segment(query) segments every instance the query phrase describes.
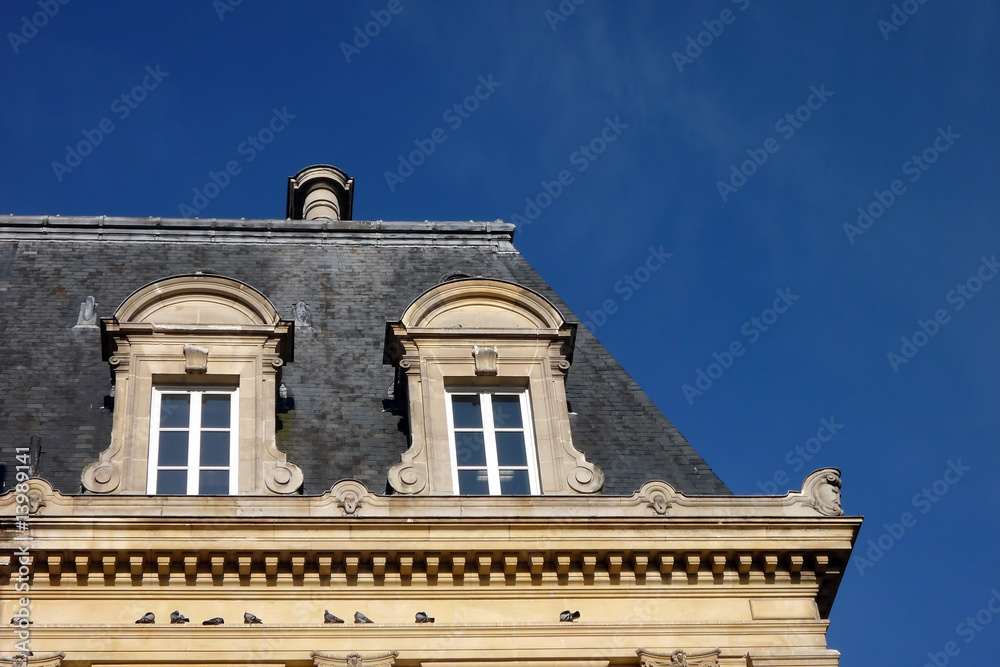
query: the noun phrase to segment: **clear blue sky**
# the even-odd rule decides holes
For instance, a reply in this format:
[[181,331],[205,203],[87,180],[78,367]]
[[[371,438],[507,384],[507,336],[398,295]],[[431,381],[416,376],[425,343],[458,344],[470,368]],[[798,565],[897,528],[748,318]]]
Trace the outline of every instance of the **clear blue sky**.
[[[953,640],[960,653],[950,664],[990,664],[1000,649],[1000,620],[987,611],[967,626],[998,589],[998,361],[1000,212],[998,106],[998,8],[996,3],[927,1],[818,3],[715,0],[683,3],[561,3],[453,2],[375,0],[363,3],[269,2],[69,2],[43,17],[37,0],[7,0],[0,9],[2,97],[0,213],[284,218],[286,178],[310,163],[333,163],[356,178],[355,219],[530,220],[515,237],[519,249],[606,345],[737,494],[797,488],[808,471],[828,465],[843,469],[845,509],[867,519],[833,611],[830,645],[843,651],[845,667],[882,663],[921,666]],[[878,539],[889,548],[859,568]],[[908,511],[908,526],[886,531]]]

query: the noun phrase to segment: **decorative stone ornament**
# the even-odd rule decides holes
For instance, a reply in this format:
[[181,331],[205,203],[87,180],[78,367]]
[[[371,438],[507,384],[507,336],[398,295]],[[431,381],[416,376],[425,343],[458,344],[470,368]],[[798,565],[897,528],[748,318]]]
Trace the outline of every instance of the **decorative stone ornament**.
[[97,305],[94,296],[88,296],[85,301],[80,304],[78,316],[78,320],[74,328],[98,328]]
[[668,654],[648,651],[644,649],[638,649],[636,652],[640,658],[640,667],[719,667],[720,649],[707,652],[694,654],[681,650],[676,650]]
[[236,405],[238,461],[237,484],[238,494],[291,494],[302,488],[303,473],[277,449],[275,414],[278,369],[292,358],[291,336],[292,322],[282,319],[265,296],[242,282],[216,275],[197,274],[168,278],[142,287],[127,298],[111,317],[102,320],[102,353],[113,369],[116,391],[111,443],[82,473],[83,487],[90,493],[147,494],[150,441],[150,407],[155,386],[161,382],[180,388],[187,384],[200,388],[217,386],[236,390],[240,399]]
[[353,652],[346,654],[337,654],[314,651],[309,654],[313,659],[315,667],[393,667],[399,651],[392,651],[377,653],[365,653]]
[[194,345],[185,345],[183,349],[185,360],[185,373],[197,373],[202,374],[207,372],[208,366],[208,359],[209,349],[206,347],[202,347]]
[[490,348],[477,346],[473,346],[473,355],[475,362],[475,372],[477,376],[496,376],[498,372],[497,362],[498,358],[498,349],[496,345]]
[[[528,288],[508,282],[477,278],[441,283],[421,294],[404,312],[399,322],[388,323],[383,362],[395,365],[407,382],[411,446],[389,472],[389,483],[398,494],[455,494],[446,412],[447,387],[507,387],[526,392],[538,461],[540,494],[598,493],[603,485],[604,473],[573,445],[565,388],[565,377],[571,365],[576,324],[567,322],[548,300]],[[502,372],[497,363],[499,345],[505,347]]]

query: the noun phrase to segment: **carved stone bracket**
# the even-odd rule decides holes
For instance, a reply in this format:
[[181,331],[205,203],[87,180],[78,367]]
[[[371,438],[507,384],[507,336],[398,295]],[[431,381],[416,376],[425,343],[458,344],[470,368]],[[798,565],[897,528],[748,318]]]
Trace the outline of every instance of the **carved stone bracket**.
[[682,650],[676,650],[670,653],[660,653],[648,651],[642,648],[635,650],[639,657],[641,667],[719,667],[720,648],[708,652],[692,654]]
[[329,653],[314,651],[309,654],[314,662],[315,667],[393,667],[399,651],[392,651],[377,653],[361,653],[355,652],[344,654]]
[[265,462],[265,484],[270,491],[281,494],[290,494],[301,488],[304,478],[302,471],[297,465],[284,460],[284,455],[276,450],[273,451],[281,457],[277,460]]

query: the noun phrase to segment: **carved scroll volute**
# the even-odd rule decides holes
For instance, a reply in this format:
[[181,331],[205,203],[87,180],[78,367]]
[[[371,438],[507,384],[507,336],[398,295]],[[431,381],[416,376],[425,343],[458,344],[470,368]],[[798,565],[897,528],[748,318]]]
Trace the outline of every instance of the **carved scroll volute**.
[[405,352],[400,345],[399,352],[401,356],[396,364],[404,372],[407,379],[407,393],[410,398],[409,421],[411,432],[411,445],[402,455],[402,460],[390,467],[388,475],[389,483],[396,492],[405,495],[414,495],[424,493],[428,486],[428,470],[423,453],[426,445],[425,440],[419,358],[414,350]]
[[842,483],[839,469],[834,468],[826,468],[815,471],[803,481],[802,493],[806,498],[806,503],[822,515],[827,516],[842,516],[844,512],[841,505],[841,489]]

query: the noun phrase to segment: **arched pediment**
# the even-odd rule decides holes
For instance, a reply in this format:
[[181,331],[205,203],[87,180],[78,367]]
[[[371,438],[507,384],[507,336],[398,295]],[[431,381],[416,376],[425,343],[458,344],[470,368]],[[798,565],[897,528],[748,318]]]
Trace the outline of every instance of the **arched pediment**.
[[239,281],[221,276],[195,274],[171,277],[151,283],[132,293],[115,312],[114,319],[120,324],[146,323],[160,325],[276,325],[280,319],[279,314],[267,298],[255,289]]
[[402,315],[401,322],[407,329],[419,328],[432,329],[535,329],[558,330],[566,324],[559,311],[546,299],[534,291],[516,284],[502,281],[477,278],[453,281],[438,285],[426,291],[410,304]]

